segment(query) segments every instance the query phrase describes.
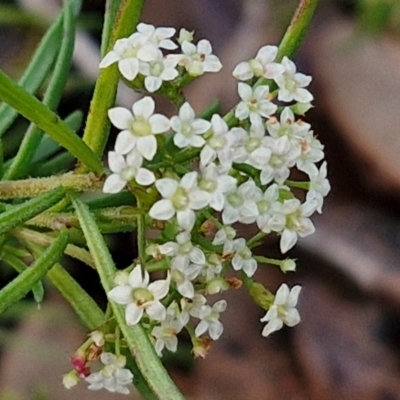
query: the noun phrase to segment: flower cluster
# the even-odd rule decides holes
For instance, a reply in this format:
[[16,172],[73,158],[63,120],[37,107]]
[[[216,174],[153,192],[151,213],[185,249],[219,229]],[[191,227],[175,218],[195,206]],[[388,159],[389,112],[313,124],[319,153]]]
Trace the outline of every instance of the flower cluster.
[[[239,64],[232,73],[238,80],[239,101],[235,108],[224,117],[215,112],[208,118],[198,117],[189,103],[183,99],[176,115],[170,117],[155,113],[155,102],[149,95],[134,103],[131,110],[119,107],[108,110],[110,121],[119,130],[114,149],[108,154],[111,173],[104,182],[103,193],[118,193],[126,187],[134,193],[143,212],[141,223],[159,231],[155,238],[145,238],[143,228],[139,234],[142,247],[141,262],[115,276],[115,287],[107,293],[110,300],[125,307],[125,318],[128,325],[143,324],[160,356],[165,348],[173,352],[177,349],[179,333],[184,329],[190,334],[195,355],[205,356],[211,340],[217,340],[223,332],[220,316],[228,306],[224,299],[209,303],[208,296],[245,285],[256,302],[267,311],[261,321],[267,323],[261,334],[267,336],[285,325],[294,327],[301,319],[296,309],[300,286],[291,289],[284,283],[274,295],[265,289],[260,292],[252,290],[258,266],[262,262],[280,266],[282,272],[293,271],[297,268],[293,259],[275,260],[253,255],[253,249],[265,235],[278,235],[281,252],[285,253],[295,246],[298,239],[312,234],[315,229],[310,217],[315,212],[321,213],[324,199],[330,189],[322,144],[302,117],[311,106],[313,97],[307,88],[312,78],[297,72],[295,64],[286,57],[279,59],[276,46],[263,46],[254,59]],[[128,38],[118,40],[100,64],[103,69],[116,62],[123,78],[129,82],[142,77],[142,89],[150,93],[161,90],[165,82],[178,85],[180,79],[189,75],[193,78],[207,72],[219,72],[221,64],[206,39],[194,45],[192,34],[183,29],[174,43],[174,28],[158,28],[140,23],[136,32]],[[252,238],[237,237],[241,225],[255,225],[259,232]],[[87,379],[94,388],[107,387],[104,372]],[[149,271],[156,271],[164,277],[151,282]]]

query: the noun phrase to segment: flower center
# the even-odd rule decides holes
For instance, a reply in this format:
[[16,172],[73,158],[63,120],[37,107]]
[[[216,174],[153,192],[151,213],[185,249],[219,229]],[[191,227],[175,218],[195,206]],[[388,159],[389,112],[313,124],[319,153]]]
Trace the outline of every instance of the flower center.
[[189,197],[187,192],[184,188],[180,187],[178,187],[171,199],[173,205],[176,210],[182,210],[186,209],[189,203]]
[[130,166],[126,166],[121,170],[120,175],[121,179],[127,182],[128,182],[135,177],[137,172],[135,167]]
[[259,147],[261,143],[261,139],[259,138],[250,138],[246,141],[245,148],[248,153],[252,153],[254,151]]
[[154,76],[159,77],[163,71],[163,64],[160,62],[156,62],[152,64],[150,68],[150,75]]
[[269,202],[265,200],[262,200],[257,203],[257,207],[260,215],[264,214],[268,211],[270,207],[270,203]]
[[150,123],[145,119],[139,117],[132,122],[132,124],[131,128],[133,132],[136,136],[147,136],[152,134],[152,131]]
[[181,126],[181,133],[186,137],[187,137],[191,136],[192,128],[191,129],[191,124],[188,122],[183,122]]
[[242,206],[244,202],[244,200],[242,196],[237,193],[230,193],[229,195],[228,193],[226,200],[227,198],[228,203],[234,208],[238,208]]
[[181,284],[185,282],[186,278],[184,274],[180,271],[176,269],[172,269],[171,272],[171,276],[172,280],[178,284]]
[[253,59],[249,61],[250,68],[256,78],[262,76],[263,72],[264,72],[262,64],[257,60],[255,59]]
[[213,149],[219,151],[217,150],[222,150],[225,146],[226,145],[226,141],[224,137],[221,135],[213,135],[208,141],[209,146]]
[[139,307],[148,302],[154,300],[154,297],[152,293],[146,288],[137,288],[132,290],[132,297],[136,303]]
[[212,193],[213,192],[217,189],[218,185],[217,181],[203,178],[204,179],[201,179],[199,183],[199,187],[205,191]]

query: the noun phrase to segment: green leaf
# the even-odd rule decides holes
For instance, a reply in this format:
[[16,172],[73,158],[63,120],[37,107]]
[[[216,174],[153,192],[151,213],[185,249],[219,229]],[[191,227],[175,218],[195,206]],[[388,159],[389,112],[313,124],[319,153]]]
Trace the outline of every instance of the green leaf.
[[[7,252],[3,252],[1,256],[2,261],[9,265],[16,270],[20,274],[26,270],[27,268],[26,264],[15,255]],[[42,283],[43,282],[39,281],[32,285],[32,293],[36,302],[40,304],[43,300],[44,294],[44,288]]]
[[19,205],[14,206],[6,211],[0,214],[0,234],[4,233],[13,228],[25,222],[49,208],[63,198],[65,194],[64,190],[61,186],[49,192],[35,198],[27,201]]
[[[141,372],[146,380],[148,385],[158,399],[169,400],[183,400],[184,398],[175,385],[169,376],[156,353],[145,331],[140,324],[132,326],[128,326],[125,321],[124,308],[116,303],[111,302],[111,306],[121,331]],[[108,292],[114,287],[113,279],[116,269],[106,244],[93,217],[90,212],[89,208],[81,200],[74,198],[72,202],[75,209],[88,245],[91,254],[96,266],[104,290]]]
[[[56,109],[59,103],[64,87],[66,83],[71,64],[74,46],[75,34],[75,19],[72,10],[71,1],[65,4],[62,14],[63,16],[63,29],[64,33],[56,63],[49,83],[46,90],[43,100],[43,104],[47,106],[52,110]],[[14,180],[26,176],[29,172],[29,167],[43,136],[43,131],[35,125],[31,124],[23,139],[17,154],[2,180]]]
[[36,261],[16,278],[2,289],[0,291],[0,314],[14,303],[22,298],[31,290],[33,285],[41,279],[47,272],[61,257],[68,242],[68,235],[66,231],[62,231],[54,243],[44,251]]
[[35,97],[28,93],[5,74],[4,72],[0,70],[0,100],[4,101],[17,110],[22,115],[43,130],[64,147],[91,170],[97,173],[101,173],[103,169],[99,159],[79,137],[70,129],[66,123],[59,118],[56,114],[43,104]]

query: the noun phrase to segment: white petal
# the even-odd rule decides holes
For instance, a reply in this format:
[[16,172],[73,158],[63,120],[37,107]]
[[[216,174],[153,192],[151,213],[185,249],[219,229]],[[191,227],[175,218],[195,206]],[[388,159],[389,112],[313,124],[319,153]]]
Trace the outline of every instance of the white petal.
[[148,135],[150,136],[146,136],[138,137],[137,139],[136,146],[139,152],[144,158],[148,160],[152,160],[157,151],[157,141],[154,135]]
[[139,168],[137,173],[135,179],[138,184],[143,185],[145,186],[150,185],[155,182],[156,179],[154,173],[144,168]]
[[120,60],[120,56],[115,52],[114,51],[110,51],[110,52],[106,54],[104,58],[102,59],[100,63],[99,68],[105,68],[116,62]]
[[116,107],[108,110],[108,116],[112,124],[119,129],[130,129],[133,121],[133,117],[131,112],[125,108],[121,107]]
[[252,88],[248,85],[244,83],[239,83],[238,86],[238,91],[239,95],[242,100],[247,101],[252,97],[253,93]]
[[143,309],[138,307],[135,303],[131,303],[126,307],[125,312],[125,317],[127,325],[131,326],[135,325],[139,322],[142,317],[143,313]]
[[184,148],[189,146],[190,144],[188,138],[180,133],[176,133],[173,138],[174,144],[179,148]]
[[238,79],[243,80],[247,80],[252,78],[253,77],[253,73],[251,70],[248,62],[242,62],[237,65],[232,73],[233,76]]
[[167,178],[163,178],[158,180],[157,180],[155,184],[157,189],[163,197],[168,198],[172,197],[173,195],[176,191],[179,185],[177,181],[173,179]]
[[132,287],[128,285],[122,285],[114,287],[111,291],[107,292],[107,297],[116,303],[124,305],[131,303],[132,301],[131,292],[132,294]]
[[153,93],[159,89],[161,87],[162,83],[162,79],[158,77],[152,76],[148,76],[145,78],[144,85],[145,87],[148,92]]
[[199,210],[206,207],[208,204],[210,200],[210,194],[204,191],[200,190],[196,190],[189,193],[190,203],[190,207],[195,210]]
[[170,280],[169,275],[168,278],[164,280],[160,280],[153,282],[148,286],[148,290],[152,292],[155,299],[158,300],[163,298],[167,295],[169,290]]
[[149,316],[152,319],[158,321],[162,321],[165,319],[166,315],[166,310],[164,306],[159,302],[157,301],[152,301],[150,305],[146,307],[146,312]]
[[189,210],[182,211],[178,211],[177,214],[177,221],[179,226],[184,229],[188,231],[191,231],[194,225],[195,221],[195,214],[193,210],[187,209]]
[[270,335],[272,333],[279,330],[283,327],[283,323],[280,319],[276,318],[276,319],[271,320],[264,328],[262,332],[262,336],[266,337]]
[[190,105],[190,104],[186,102],[180,108],[179,113],[179,117],[181,120],[188,121],[192,121],[195,117],[195,113],[193,109]]
[[128,130],[124,130],[119,133],[116,140],[115,147],[116,152],[120,154],[126,154],[130,152],[135,146],[137,141],[135,136],[129,131]]
[[170,128],[170,122],[168,118],[161,114],[153,114],[149,119],[149,123],[151,124],[152,132],[155,134],[162,133],[168,131]]
[[207,331],[208,327],[208,326],[207,322],[202,320],[196,327],[195,332],[196,337],[200,337],[201,335]]
[[142,269],[140,265],[138,265],[130,272],[128,280],[129,284],[132,288],[144,287],[148,287],[147,286],[149,279],[148,273],[145,270],[144,278],[142,274]]
[[112,175],[108,176],[104,183],[104,185],[102,191],[105,193],[119,193],[125,186],[127,182],[121,179],[121,177],[117,174],[110,174]]
[[209,129],[211,128],[211,123],[208,121],[201,119],[196,119],[192,122],[191,126],[193,135],[194,134],[199,134],[204,133]]
[[280,241],[280,247],[281,251],[283,254],[287,252],[289,250],[296,244],[297,240],[297,234],[294,230],[285,229],[282,234]]
[[175,215],[175,210],[172,205],[171,201],[167,199],[163,199],[155,203],[151,208],[149,212],[150,217],[157,220],[167,220],[171,218]]
[[108,164],[111,171],[115,173],[119,173],[126,165],[125,158],[120,154],[116,152],[112,151],[111,150],[108,154]]
[[132,108],[134,116],[140,116],[146,119],[148,119],[154,112],[155,107],[155,103],[153,99],[151,97],[147,96],[134,103]]
[[130,81],[134,80],[136,77],[139,71],[139,60],[135,58],[126,58],[128,59],[123,59],[118,62],[118,67],[123,77]]

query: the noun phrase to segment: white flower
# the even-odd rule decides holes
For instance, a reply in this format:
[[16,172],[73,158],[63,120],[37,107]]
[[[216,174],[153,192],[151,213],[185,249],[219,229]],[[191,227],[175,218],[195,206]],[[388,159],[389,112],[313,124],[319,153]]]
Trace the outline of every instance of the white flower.
[[232,224],[238,221],[240,217],[242,208],[246,200],[251,202],[254,197],[254,193],[257,187],[252,179],[250,179],[243,183],[236,189],[226,193],[225,197],[225,201],[224,208],[222,214],[222,218],[223,224],[228,225]]
[[209,205],[216,211],[222,211],[224,206],[225,200],[224,194],[235,189],[236,187],[237,179],[227,174],[219,173],[217,165],[213,163],[206,166],[208,167],[201,168],[201,177],[199,181],[199,188],[209,193],[210,197]]
[[146,97],[134,103],[132,107],[132,113],[127,109],[120,107],[113,108],[108,111],[109,117],[113,125],[122,130],[118,135],[115,146],[116,153],[127,154],[134,148],[147,160],[152,160],[157,150],[157,142],[154,135],[168,131],[170,127],[168,118],[160,114],[154,114],[155,105],[154,100],[150,97]]
[[296,163],[296,167],[310,176],[316,176],[319,172],[317,166],[314,164],[320,161],[324,158],[324,153],[323,149],[324,147],[318,139],[314,137],[313,132],[309,131],[305,136],[305,137],[300,139],[300,143],[301,153]]
[[199,118],[195,119],[195,113],[190,104],[186,102],[180,107],[179,116],[173,116],[171,119],[171,128],[176,132],[173,139],[176,146],[180,148],[184,148],[190,146],[197,147],[201,147],[204,145],[205,141],[202,136],[211,126],[210,122]]
[[178,292],[183,296],[187,298],[193,298],[195,293],[194,288],[192,281],[198,276],[201,271],[203,267],[202,265],[177,262],[176,263],[174,258],[171,263],[171,279],[176,283]]
[[161,86],[164,81],[170,81],[174,79],[178,76],[178,72],[175,67],[176,67],[176,61],[168,57],[147,63],[141,62],[139,68],[140,73],[145,76],[144,85],[147,91],[152,93],[158,90]]
[[129,394],[130,392],[127,386],[133,383],[133,375],[130,370],[123,368],[127,362],[123,355],[117,356],[111,353],[102,353],[100,357],[101,361],[105,365],[99,372],[95,372],[86,377],[85,381],[89,383],[88,389],[93,390],[99,390],[103,388],[110,392],[115,393]]
[[104,183],[103,190],[104,193],[118,193],[134,178],[138,184],[147,186],[155,182],[155,177],[153,172],[141,167],[143,161],[142,157],[135,148],[128,153],[126,157],[116,152],[112,151],[108,152],[108,162],[110,170],[114,173],[108,176]]
[[239,221],[246,224],[250,224],[256,221],[258,228],[265,233],[269,233],[271,229],[269,225],[269,221],[274,213],[274,204],[279,200],[279,186],[276,184],[272,184],[266,189],[264,193],[259,189],[254,192],[252,201],[247,201],[244,203]]
[[297,285],[290,290],[286,284],[282,284],[278,290],[275,297],[274,302],[269,309],[265,316],[261,318],[261,322],[268,322],[262,332],[262,336],[266,337],[273,332],[281,329],[284,324],[290,327],[297,325],[300,321],[300,316],[296,308],[301,287]]
[[191,241],[191,237],[189,232],[180,232],[176,237],[176,242],[168,242],[163,244],[159,246],[159,250],[161,254],[166,255],[173,258],[174,264],[188,265],[190,262],[196,264],[204,264],[206,260],[204,253],[198,246],[193,245]]
[[282,61],[282,64],[285,70],[283,74],[282,73],[273,78],[279,87],[278,100],[286,102],[297,101],[303,103],[307,103],[313,101],[313,96],[307,89],[303,89],[310,84],[312,78],[301,73],[296,73],[296,65],[290,60],[285,56]]
[[[302,205],[298,199],[291,199],[283,201],[278,211],[284,215],[284,223],[285,225],[283,229],[280,241],[280,248],[282,253],[285,253],[289,250],[297,243],[298,236],[305,237],[315,232],[315,228],[312,222],[308,217],[313,214],[317,206],[316,200],[308,201],[303,204]],[[277,226],[274,227],[274,222],[270,221],[269,223],[273,230],[276,230]],[[279,219],[281,224],[282,219]],[[279,203],[275,203],[276,206]],[[275,215],[272,219],[274,220]]]
[[269,161],[271,154],[271,150],[267,147],[263,145],[263,140],[265,136],[265,129],[263,124],[259,122],[251,124],[249,133],[242,129],[239,141],[234,152],[233,161],[237,163],[246,163],[258,169],[262,169],[265,164]]
[[138,32],[142,35],[150,42],[156,46],[163,49],[172,50],[176,49],[178,47],[172,40],[168,39],[173,36],[176,32],[175,28],[168,28],[164,27],[156,28],[152,25],[143,23],[139,23],[136,28]]
[[327,178],[327,164],[325,160],[322,164],[318,174],[310,174],[310,188],[307,194],[306,200],[309,201],[315,200],[317,202],[317,206],[316,210],[320,213],[322,212],[323,199],[329,192],[331,188],[329,181]]
[[162,58],[162,53],[157,47],[150,43],[146,37],[136,32],[128,38],[123,38],[116,41],[114,45],[113,50],[106,54],[100,64],[100,68],[105,68],[118,61],[118,68],[124,78],[130,81],[135,79],[139,71],[139,61],[150,62]]
[[126,282],[115,287],[107,294],[108,298],[117,303],[126,306],[125,311],[125,317],[128,325],[134,325],[138,323],[142,317],[144,312],[152,319],[158,321],[165,319],[166,311],[160,300],[168,294],[170,283],[170,275],[164,280],[159,280],[149,284],[149,275],[147,271],[142,271],[141,265],[137,265],[129,275]]
[[198,42],[197,47],[195,44],[185,41],[181,44],[183,54],[172,55],[178,60],[179,65],[183,66],[190,75],[197,76],[201,75],[205,72],[217,72],[223,67],[218,57],[212,54],[212,46],[208,40],[203,39]]
[[176,352],[178,343],[177,334],[182,330],[183,326],[179,320],[174,318],[172,315],[167,315],[166,320],[162,321],[160,326],[155,326],[152,330],[151,334],[156,340],[155,345],[155,349],[157,353],[161,358],[162,352],[165,346],[170,352]]
[[239,120],[243,120],[249,118],[252,123],[262,123],[262,117],[267,118],[276,112],[277,106],[270,101],[269,86],[265,85],[259,86],[254,89],[250,86],[242,82],[238,84],[238,89],[239,95],[242,101],[238,103],[235,111],[235,115]]
[[206,298],[202,295],[196,293],[192,299],[184,298],[180,299],[181,312],[179,318],[183,325],[185,325],[189,322],[190,316],[198,318],[203,308],[206,303]]
[[261,48],[258,52],[255,58],[248,61],[239,63],[235,68],[233,72],[233,76],[238,79],[242,80],[246,80],[250,79],[254,77],[262,77],[270,79],[274,78],[278,75],[284,73],[284,67],[278,63],[274,63],[278,50],[279,49],[275,46],[268,45]]
[[225,300],[220,300],[211,307],[207,305],[202,306],[199,314],[194,316],[200,319],[200,323],[196,326],[195,333],[196,337],[199,337],[203,334],[208,331],[210,336],[214,341],[218,339],[221,335],[223,331],[223,324],[219,321],[220,313],[226,310],[227,304]]
[[194,210],[199,210],[207,206],[210,200],[210,194],[197,188],[197,172],[191,172],[184,175],[180,182],[169,178],[158,179],[155,184],[163,198],[155,203],[150,209],[149,214],[151,218],[159,220],[169,220],[176,214],[178,223],[180,227],[188,231],[193,228],[195,221],[195,214]]
[[240,136],[237,134],[237,130],[242,131],[242,128],[234,128],[229,130],[228,126],[221,116],[215,113],[212,117],[211,122],[212,135],[206,139],[206,142],[200,154],[200,165],[205,166],[212,162],[217,158],[219,161],[226,169],[230,169],[232,165],[232,159],[234,152],[234,147]]
[[246,245],[246,241],[244,238],[234,239],[234,256],[232,260],[232,266],[235,271],[243,270],[247,276],[252,277],[257,269],[257,263],[252,256],[252,252]]
[[223,228],[217,231],[213,240],[212,244],[215,245],[223,245],[223,253],[222,251],[223,256],[230,254],[234,252],[234,239],[236,235],[236,233],[235,229],[230,226],[224,226]]

